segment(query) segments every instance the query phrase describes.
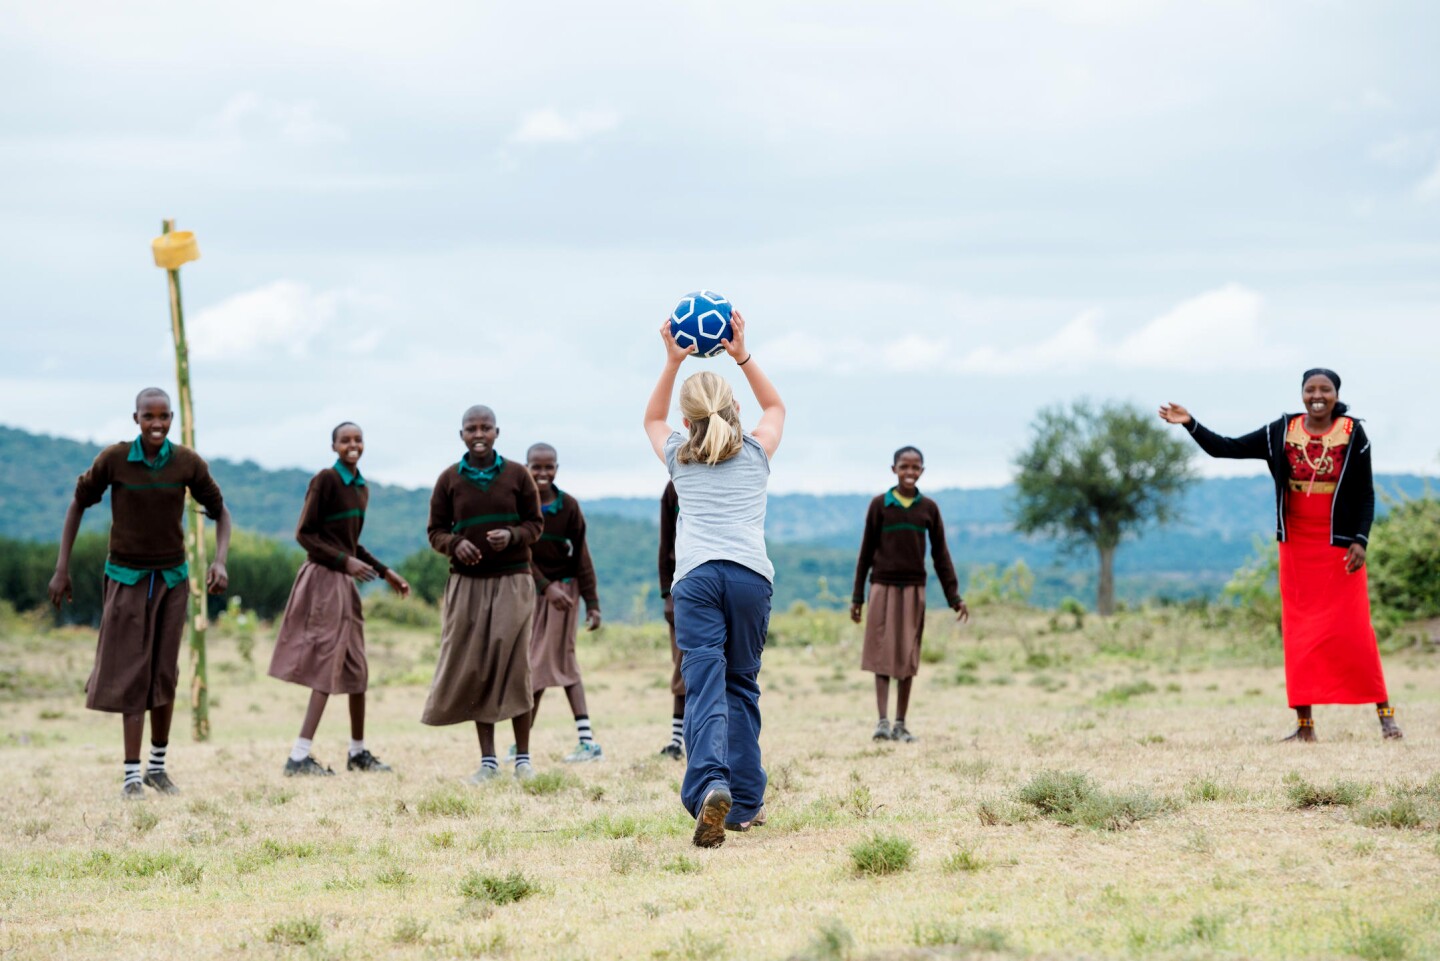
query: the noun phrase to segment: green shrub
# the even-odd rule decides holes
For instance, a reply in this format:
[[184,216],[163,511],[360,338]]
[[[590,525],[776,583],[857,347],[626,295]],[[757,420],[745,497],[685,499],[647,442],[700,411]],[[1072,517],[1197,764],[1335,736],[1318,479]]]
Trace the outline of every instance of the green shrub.
[[472,871],[461,881],[460,892],[467,899],[483,901],[498,905],[503,905],[515,902],[537,893],[538,887],[518,871],[513,871],[503,877],[496,875]]
[[1424,821],[1419,807],[1413,797],[1401,797],[1393,799],[1388,805],[1380,805],[1362,810],[1357,818],[1361,824],[1368,827],[1377,828],[1416,829],[1424,826]]
[[546,771],[537,774],[527,780],[520,782],[523,790],[531,795],[547,795],[554,794],[566,788],[578,787],[580,783],[579,779],[565,771]]
[[1157,692],[1158,688],[1152,683],[1147,680],[1142,679],[1137,681],[1117,685],[1102,692],[1096,698],[1097,704],[1116,705],[1127,703],[1132,698]]
[[299,946],[318,943],[323,940],[323,930],[319,921],[314,919],[293,919],[275,923],[268,930],[265,936],[267,942],[280,945]]
[[472,816],[479,810],[480,804],[474,794],[457,788],[444,788],[432,792],[421,798],[416,807],[417,814],[426,817],[443,817],[462,818]]
[[1403,961],[1410,956],[1411,939],[1407,929],[1394,922],[1373,923],[1363,920],[1352,936],[1349,951],[1365,961]]
[[849,850],[856,875],[882,876],[905,871],[911,866],[915,851],[913,844],[908,840],[894,836],[887,836],[877,833],[870,838],[857,843]]
[[1369,796],[1371,790],[1369,786],[1352,781],[1340,780],[1328,785],[1316,785],[1293,772],[1284,778],[1287,795],[1292,805],[1297,808],[1307,808],[1329,806],[1352,806],[1359,803]]
[[1406,620],[1440,616],[1440,499],[1427,496],[1394,504],[1389,513],[1374,524],[1367,560],[1370,593],[1376,609],[1394,612]]
[[1138,821],[1158,816],[1165,808],[1165,804],[1139,788],[1117,794],[1102,790],[1087,776],[1079,772],[1046,770],[1039,773],[1017,791],[1016,797],[1020,802],[1031,806],[1045,816],[1067,826],[1082,826],[1100,830],[1118,831],[1126,829]]
[[1043,770],[1018,789],[1016,795],[1018,800],[1035,808],[1043,815],[1050,816],[1069,813],[1082,801],[1092,795],[1097,789],[1086,774],[1070,771]]

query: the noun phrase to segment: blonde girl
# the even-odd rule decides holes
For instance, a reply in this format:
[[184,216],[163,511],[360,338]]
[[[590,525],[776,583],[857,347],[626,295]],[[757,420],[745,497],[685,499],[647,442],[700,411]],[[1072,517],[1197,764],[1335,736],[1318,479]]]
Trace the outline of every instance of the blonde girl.
[[645,411],[644,426],[656,454],[666,465],[684,510],[677,519],[673,595],[676,637],[685,687],[684,739],[688,752],[680,799],[696,822],[693,844],[705,848],[723,844],[726,829],[742,831],[764,823],[765,777],[758,740],[761,724],[758,677],[769,618],[774,570],[765,551],[764,529],[770,461],[782,439],[786,410],[778,393],[745,346],[745,322],[737,310],[732,317],[732,338],[724,343],[727,354],[742,370],[762,412],[757,426],[747,435],[740,426],[740,408],[727,382],[711,370],[692,375],[682,384],[679,401],[685,432],[674,431],[666,421],[679,367],[695,348],[677,345],[666,322],[660,329],[667,360]]

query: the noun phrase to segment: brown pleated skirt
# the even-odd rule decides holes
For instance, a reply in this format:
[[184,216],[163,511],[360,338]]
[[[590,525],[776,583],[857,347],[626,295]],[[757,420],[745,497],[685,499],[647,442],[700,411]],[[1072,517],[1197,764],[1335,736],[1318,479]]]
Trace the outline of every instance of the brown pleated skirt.
[[354,694],[366,692],[368,684],[368,665],[365,651],[363,614],[359,593],[351,575],[306,560],[299,571],[287,604],[268,672],[270,676],[326,694]]
[[670,686],[672,695],[678,697],[685,697],[686,689],[681,669],[683,653],[678,647],[675,628],[672,622],[669,626],[669,635],[672,658],[672,674]]
[[534,581],[527,572],[492,578],[474,578],[451,573],[443,598],[441,647],[432,686],[421,719],[424,724],[439,726],[473,721],[496,724],[532,710],[533,698],[528,653],[535,599]]
[[579,619],[580,602],[578,584],[572,582],[559,582],[560,587],[575,604],[567,611],[557,610],[543,594],[536,595],[529,652],[531,683],[536,691],[554,687],[567,687],[579,682],[581,678],[576,652],[576,635]]
[[136,714],[174,702],[178,678],[178,658],[188,612],[188,585],[167,588],[159,572],[132,585],[125,585],[105,577],[103,607],[94,666],[86,686],[86,708],[101,711]]
[[862,670],[897,678],[913,677],[918,673],[925,616],[925,587],[921,585],[889,585],[872,583],[870,587],[861,664]]

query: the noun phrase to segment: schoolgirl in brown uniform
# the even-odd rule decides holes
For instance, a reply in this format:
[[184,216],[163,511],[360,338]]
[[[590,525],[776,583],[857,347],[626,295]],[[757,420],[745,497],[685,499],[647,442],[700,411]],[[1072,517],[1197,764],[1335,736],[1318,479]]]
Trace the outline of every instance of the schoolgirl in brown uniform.
[[[923,454],[915,447],[903,447],[895,453],[892,465],[898,484],[869,504],[857,566],[851,613],[852,621],[861,623],[868,574],[870,611],[866,619],[861,668],[876,674],[876,695],[879,717],[873,736],[875,740],[915,741],[905,722],[913,679],[918,672],[925,615],[925,540],[929,537],[932,562],[948,603],[961,621],[968,620],[968,610],[960,595],[957,578],[945,540],[943,523],[938,506],[919,492],[917,483],[924,470]],[[896,716],[893,728],[887,718],[890,678],[898,679]]]
[[409,586],[403,577],[377,560],[359,541],[368,505],[369,489],[357,466],[364,449],[363,432],[359,426],[347,421],[332,430],[332,449],[338,456],[333,466],[316,474],[310,481],[295,537],[306,553],[288,601],[269,669],[270,676],[307,687],[312,692],[301,730],[283,769],[285,776],[334,774],[311,755],[312,741],[330,695],[348,694],[351,726],[347,771],[386,772],[392,770],[366,748],[364,730],[368,671],[363,630],[363,610],[355,581],[385,580],[401,597],[409,595]]
[[585,601],[587,631],[599,630],[601,619],[596,578],[586,539],[586,522],[578,500],[553,484],[558,468],[557,452],[550,444],[533,444],[527,453],[527,467],[538,489],[544,525],[541,535],[532,550],[532,571],[536,593],[530,649],[530,666],[534,705],[531,716],[532,731],[545,688],[563,687],[574,716],[578,739],[577,748],[563,759],[571,763],[603,760],[604,754],[593,733],[575,648],[580,599]]
[[[203,457],[167,439],[173,416],[168,395],[158,388],[146,388],[137,397],[134,419],[141,431],[135,441],[107,446],[78,480],[65,520],[55,572],[49,584],[48,595],[57,609],[71,597],[70,556],[84,511],[110,493],[112,520],[104,580],[104,601],[94,666],[86,686],[88,709],[122,714],[125,757],[122,798],[144,799],[144,785],[166,794],[179,793],[165,767],[178,675],[178,656],[188,612],[188,570],[182,520],[187,490],[217,524],[215,557],[204,577],[209,593],[223,593],[228,581],[226,566],[231,528],[229,511]],[[140,753],[146,711],[151,719],[151,753],[142,777]]]
[[528,652],[536,590],[531,571],[531,546],[539,539],[543,526],[537,487],[524,465],[504,459],[493,449],[500,432],[492,409],[476,405],[463,414],[460,438],[467,449],[459,463],[444,470],[433,487],[427,531],[432,548],[450,559],[450,574],[443,599],[441,650],[421,722],[433,726],[475,722],[482,755],[481,766],[469,780],[475,785],[499,776],[494,743],[494,724],[511,719],[516,740],[515,776],[523,779],[534,775],[529,753],[530,714],[533,704]]
[[676,642],[674,599],[671,592],[676,564],[675,555],[676,530],[680,507],[674,484],[670,482],[663,493],[660,503],[660,530],[658,560],[658,572],[660,595],[664,603],[664,617],[668,624],[672,661],[671,689],[673,701],[671,740],[659,753],[679,761],[684,758],[683,732],[686,690],[681,670],[682,654]]

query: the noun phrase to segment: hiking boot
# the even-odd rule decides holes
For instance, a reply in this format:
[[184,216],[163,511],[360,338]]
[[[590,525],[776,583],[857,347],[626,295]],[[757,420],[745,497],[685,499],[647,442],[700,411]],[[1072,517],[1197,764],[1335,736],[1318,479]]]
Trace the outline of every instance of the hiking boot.
[[568,763],[578,763],[604,760],[603,750],[599,744],[593,741],[580,741],[574,751],[564,757],[564,761]]
[[892,739],[892,731],[889,719],[881,718],[878,722],[871,738],[876,741],[887,741]]
[[521,762],[515,765],[514,776],[518,781],[526,781],[535,777],[536,773],[532,763],[528,762]]
[[380,760],[367,749],[356,754],[350,755],[347,762],[347,770],[375,773],[391,772],[392,768]]
[[498,768],[482,765],[476,772],[466,779],[466,783],[473,785],[479,785],[495,779],[499,777],[499,773]]
[[672,742],[660,750],[659,754],[673,759],[679,761],[684,759],[682,745]]
[[288,777],[300,775],[307,776],[334,776],[333,770],[320,764],[313,756],[308,755],[301,761],[296,761],[292,759],[287,759],[283,772],[284,776]]
[[891,729],[891,740],[909,743],[917,741],[915,736],[909,732],[904,722],[897,720]]
[[180,789],[173,782],[165,771],[161,770],[147,771],[144,775],[142,781],[144,785],[156,790],[163,794],[170,795],[176,795],[180,793]]
[[695,846],[709,848],[717,847],[723,844],[725,839],[725,821],[732,804],[732,798],[729,790],[724,787],[716,787],[709,790],[705,796],[696,819],[696,824],[692,840]]
[[142,801],[147,799],[141,782],[132,781],[128,781],[123,785],[121,795],[122,799],[128,801]]
[[763,804],[752,820],[745,822],[736,822],[726,821],[724,826],[726,831],[741,832],[746,832],[755,827],[763,827],[767,822],[765,809]]

